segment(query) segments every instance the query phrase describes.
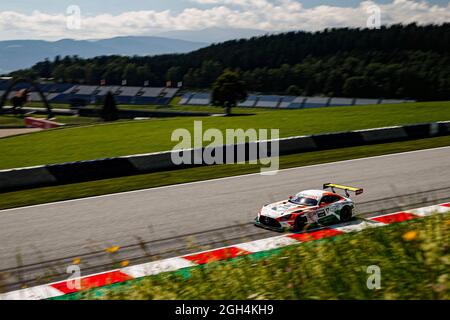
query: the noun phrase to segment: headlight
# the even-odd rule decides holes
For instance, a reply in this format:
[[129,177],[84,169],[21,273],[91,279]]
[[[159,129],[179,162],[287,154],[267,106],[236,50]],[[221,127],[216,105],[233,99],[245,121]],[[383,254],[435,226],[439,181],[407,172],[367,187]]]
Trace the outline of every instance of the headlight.
[[293,214],[287,214],[289,215],[282,216],[280,219],[280,221],[286,221],[291,219],[292,215]]

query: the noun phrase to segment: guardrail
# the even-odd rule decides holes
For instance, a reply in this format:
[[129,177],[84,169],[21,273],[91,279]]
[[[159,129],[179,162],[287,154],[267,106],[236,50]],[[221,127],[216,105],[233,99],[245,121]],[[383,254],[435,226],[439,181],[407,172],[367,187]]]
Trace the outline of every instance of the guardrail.
[[[203,166],[208,164],[203,162],[198,164],[188,165],[177,165],[172,162],[172,154],[177,153],[181,156],[188,154],[194,159],[194,155],[205,151],[213,155],[221,151],[225,163],[226,155],[233,151],[236,159],[237,149],[245,148],[245,161],[256,160],[260,157],[259,150],[266,147],[268,152],[263,154],[271,155],[272,145],[275,141],[279,142],[279,154],[283,155],[307,152],[372,144],[409,140],[448,135],[450,134],[450,121],[388,127],[342,132],[284,138],[276,140],[249,142],[245,144],[228,145],[195,149],[169,151],[86,161],[4,170],[0,170],[0,192],[5,192],[29,188],[66,184],[112,178],[154,172],[172,170],[195,166]],[[252,159],[248,152],[251,147],[256,147],[258,151]]]

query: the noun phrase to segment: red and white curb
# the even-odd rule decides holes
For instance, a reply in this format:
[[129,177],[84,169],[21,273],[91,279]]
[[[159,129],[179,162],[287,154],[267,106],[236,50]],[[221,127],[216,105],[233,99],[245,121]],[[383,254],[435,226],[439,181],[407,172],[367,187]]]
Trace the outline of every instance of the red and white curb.
[[347,233],[360,231],[372,227],[378,227],[423,217],[438,213],[445,213],[450,212],[450,203],[441,204],[372,217],[364,220],[359,220],[305,233],[283,235],[239,244],[235,245],[162,260],[91,275],[79,278],[81,289],[73,289],[73,279],[5,293],[0,295],[0,300],[35,300],[46,299],[112,284],[162,273],[174,271],[190,267],[233,258],[244,255],[271,250],[296,244],[332,237]]

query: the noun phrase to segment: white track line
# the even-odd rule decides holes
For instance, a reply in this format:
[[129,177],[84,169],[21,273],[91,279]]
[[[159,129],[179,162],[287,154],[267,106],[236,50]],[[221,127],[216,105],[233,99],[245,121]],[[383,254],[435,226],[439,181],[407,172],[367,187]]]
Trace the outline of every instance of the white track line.
[[[207,180],[197,181],[171,185],[151,188],[128,191],[96,196],[67,200],[53,202],[15,208],[0,210],[0,214],[4,212],[19,210],[27,208],[32,208],[48,206],[56,204],[68,203],[87,200],[103,198],[135,193],[146,192],[150,190],[158,190],[176,187],[181,187],[190,185],[206,183],[234,179],[258,175],[262,173],[252,173],[248,174],[226,177]],[[298,167],[280,169],[279,172],[286,172],[296,170],[302,170],[302,169],[318,167],[335,164],[362,161],[370,159],[373,159],[389,157],[393,157],[401,155],[410,154],[433,151],[437,150],[450,149],[450,145],[446,147],[442,147],[403,152],[399,153],[388,154],[368,157],[345,160]]]

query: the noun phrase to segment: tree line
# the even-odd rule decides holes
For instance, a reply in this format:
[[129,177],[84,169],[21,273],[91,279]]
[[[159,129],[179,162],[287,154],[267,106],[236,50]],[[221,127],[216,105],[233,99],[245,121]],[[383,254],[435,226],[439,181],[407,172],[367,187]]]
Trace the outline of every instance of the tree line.
[[120,85],[124,79],[129,86],[164,86],[168,80],[174,85],[182,80],[184,88],[199,89],[209,89],[226,68],[240,74],[249,91],[284,94],[305,95],[325,95],[376,98],[408,98],[422,100],[437,100],[450,99],[450,22],[439,25],[420,25],[414,24],[385,26],[380,29],[368,29],[350,28],[328,29],[317,32],[290,32],[231,41],[215,44],[190,53],[153,56],[103,56],[87,59],[75,56],[59,57],[37,63],[29,69],[13,72],[11,76],[20,76],[53,78],[57,81],[98,85],[103,80],[110,85]]

